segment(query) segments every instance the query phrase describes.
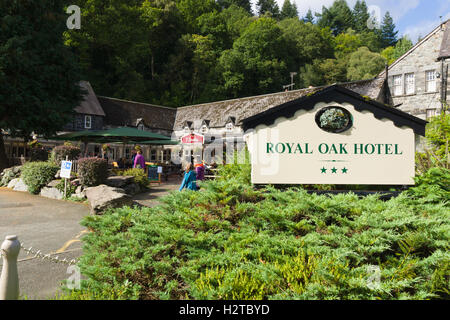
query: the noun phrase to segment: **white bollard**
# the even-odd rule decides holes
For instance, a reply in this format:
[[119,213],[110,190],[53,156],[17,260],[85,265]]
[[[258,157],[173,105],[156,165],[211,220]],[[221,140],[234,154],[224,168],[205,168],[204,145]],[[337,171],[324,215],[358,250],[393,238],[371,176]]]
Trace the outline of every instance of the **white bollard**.
[[3,258],[3,265],[2,272],[0,278],[0,300],[17,300],[19,296],[19,284],[17,263],[17,259],[19,254],[20,248],[20,243],[17,236],[13,235],[11,236],[6,236],[5,240],[2,244],[1,247]]

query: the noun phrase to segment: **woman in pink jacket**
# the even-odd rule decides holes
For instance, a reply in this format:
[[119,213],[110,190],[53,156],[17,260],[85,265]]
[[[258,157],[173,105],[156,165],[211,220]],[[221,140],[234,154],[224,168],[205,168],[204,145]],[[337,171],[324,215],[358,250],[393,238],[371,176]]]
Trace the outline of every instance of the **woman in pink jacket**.
[[136,158],[135,156],[133,168],[136,168],[145,169],[145,160],[141,150],[138,150],[137,153]]

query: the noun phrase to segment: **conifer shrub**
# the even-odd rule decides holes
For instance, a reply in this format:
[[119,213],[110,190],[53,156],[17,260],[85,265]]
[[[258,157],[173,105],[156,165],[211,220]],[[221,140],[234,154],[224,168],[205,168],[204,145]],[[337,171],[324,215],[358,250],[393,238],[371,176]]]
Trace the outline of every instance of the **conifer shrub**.
[[94,186],[99,185],[105,182],[108,175],[108,167],[106,159],[94,158],[82,158],[78,160],[78,168],[77,172],[81,184],[85,186]]
[[83,238],[84,247],[79,266],[87,278],[78,296],[102,296],[102,292],[120,291],[123,299],[448,299],[450,212],[448,195],[442,191],[445,185],[437,184],[440,192],[417,198],[405,193],[388,201],[381,201],[376,195],[360,198],[353,193],[334,195],[311,195],[301,188],[279,190],[269,186],[256,190],[249,184],[249,167],[230,165],[219,170],[220,179],[205,182],[202,192],[185,191],[173,193],[163,199],[163,204],[153,208],[128,208],[112,209],[102,216],[88,216],[81,223],[92,231]]
[[41,189],[51,181],[53,180],[59,168],[54,164],[50,162],[46,161],[47,162],[29,162],[24,165],[21,170],[21,177],[28,188],[28,192],[35,194],[39,193]]

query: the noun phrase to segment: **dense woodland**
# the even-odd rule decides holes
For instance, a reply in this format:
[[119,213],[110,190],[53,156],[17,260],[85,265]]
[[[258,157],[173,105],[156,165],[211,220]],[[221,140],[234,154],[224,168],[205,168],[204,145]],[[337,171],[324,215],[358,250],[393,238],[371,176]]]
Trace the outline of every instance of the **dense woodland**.
[[65,42],[79,57],[84,79],[90,80],[96,94],[169,106],[179,106],[282,91],[283,86],[291,82],[290,72],[295,72],[295,89],[347,81],[367,79],[376,76],[384,67],[386,63],[392,63],[412,46],[412,42],[406,38],[399,39],[393,19],[387,11],[379,28],[369,29],[367,22],[370,17],[366,3],[358,0],[353,8],[349,7],[345,0],[336,0],[329,8],[323,7],[321,12],[298,12],[295,3],[286,0],[280,9],[275,0],[257,0],[255,12],[250,0],[80,0],[74,2],[82,8],[81,30],[72,30],[65,33]]

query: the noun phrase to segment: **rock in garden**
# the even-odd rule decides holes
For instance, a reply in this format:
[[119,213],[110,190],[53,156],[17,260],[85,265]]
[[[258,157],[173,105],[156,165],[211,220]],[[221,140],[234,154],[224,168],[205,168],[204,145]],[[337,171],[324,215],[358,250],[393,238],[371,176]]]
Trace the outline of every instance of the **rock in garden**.
[[15,191],[19,191],[26,192],[28,191],[28,186],[24,183],[23,179],[19,178],[17,182],[14,186],[13,190]]
[[55,188],[51,187],[45,187],[41,189],[40,195],[48,198],[61,200],[63,197],[63,192]]
[[127,194],[133,195],[138,194],[141,190],[139,185],[135,183],[130,183],[132,184],[127,185],[124,187],[123,188]]
[[134,177],[132,176],[111,176],[107,178],[105,184],[112,187],[122,188],[125,186],[134,182]]
[[47,184],[47,187],[53,188],[57,186],[61,181],[62,180],[52,180],[51,182]]
[[76,188],[75,193],[72,194],[72,198],[73,197],[81,199],[86,198],[85,191],[84,191],[82,186],[81,185]]
[[123,189],[110,187],[106,185],[99,185],[99,186],[87,188],[85,191],[86,196],[90,204],[91,213],[96,214],[100,214],[108,208],[112,208],[121,207],[125,205],[132,205],[133,203],[132,198],[128,195],[127,195]]
[[13,189],[18,182],[19,180],[19,178],[14,178],[16,179],[13,179],[8,183],[7,188],[9,188]]

